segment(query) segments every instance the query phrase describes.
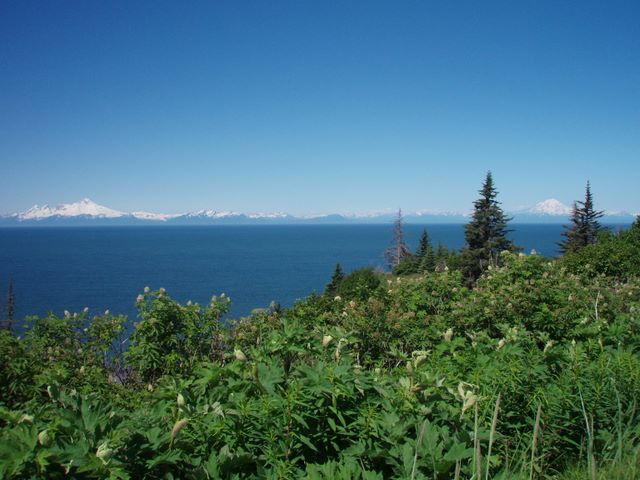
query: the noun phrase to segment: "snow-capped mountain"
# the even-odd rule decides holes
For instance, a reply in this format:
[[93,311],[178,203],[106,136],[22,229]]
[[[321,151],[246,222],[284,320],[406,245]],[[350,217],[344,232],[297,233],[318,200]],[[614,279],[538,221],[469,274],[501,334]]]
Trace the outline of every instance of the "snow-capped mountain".
[[82,217],[105,218],[118,218],[128,215],[128,214],[99,205],[86,197],[78,202],[51,207],[46,204],[42,206],[35,205],[26,211],[21,213],[15,214],[15,216],[19,221],[32,220],[41,220],[53,217]]
[[565,216],[571,214],[572,208],[564,204],[557,199],[551,198],[538,203],[533,207],[528,210],[528,213],[542,215],[554,215],[552,216],[560,215]]
[[180,216],[182,214],[170,214],[154,213],[141,211],[131,212],[131,216],[135,218],[140,220],[155,221],[160,221],[164,222],[166,221]]
[[[36,205],[23,212],[0,217],[0,225],[143,225],[172,224],[178,225],[251,224],[333,224],[390,223],[394,221],[397,211],[389,210],[360,214],[327,214],[296,217],[283,212],[263,213],[242,213],[238,211],[206,209],[180,214],[151,213],[143,211],[123,212],[100,205],[85,197],[78,202],[51,207],[47,205],[40,206]],[[532,207],[524,208],[508,212],[515,222],[524,223],[566,223],[573,209],[556,199],[551,198],[538,203]],[[413,213],[403,213],[404,221],[409,224],[425,224],[438,223],[459,224],[468,222],[470,213],[434,210],[420,210]],[[630,223],[636,218],[625,212],[607,212],[603,221],[611,223]]]

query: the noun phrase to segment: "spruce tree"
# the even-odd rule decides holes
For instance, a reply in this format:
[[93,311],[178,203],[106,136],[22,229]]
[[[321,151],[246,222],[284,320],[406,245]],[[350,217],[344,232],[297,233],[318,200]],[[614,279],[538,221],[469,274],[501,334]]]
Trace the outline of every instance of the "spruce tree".
[[451,255],[451,253],[447,247],[443,244],[439,242],[434,255],[435,259],[435,267],[436,271],[443,271],[448,269],[448,265]]
[[603,212],[594,210],[593,197],[590,190],[590,183],[587,182],[584,201],[574,201],[571,218],[571,223],[562,234],[566,238],[559,245],[563,254],[574,252],[588,245],[596,243],[598,234],[602,228],[598,220],[603,216]]
[[338,290],[339,286],[344,278],[344,274],[340,263],[337,263],[333,274],[330,282],[325,288],[325,294],[329,296],[335,296]]
[[426,229],[424,229],[421,236],[415,260],[415,266],[416,273],[432,272],[435,268],[435,253]]
[[396,219],[394,222],[394,237],[392,245],[385,251],[385,257],[391,269],[395,271],[404,262],[411,260],[411,254],[404,240],[403,219],[401,208],[399,210]]
[[469,280],[476,280],[488,265],[498,265],[499,253],[505,250],[510,251],[517,250],[511,241],[506,236],[511,230],[507,229],[507,224],[511,219],[506,216],[496,198],[498,193],[494,187],[492,175],[490,171],[486,175],[484,183],[480,192],[480,198],[474,202],[474,212],[471,220],[465,227],[465,239],[466,243],[463,255],[463,265],[466,276]]
[[5,320],[1,327],[6,329],[11,330],[15,308],[15,298],[13,288],[13,282],[10,277],[8,285],[8,290],[6,304],[6,315]]

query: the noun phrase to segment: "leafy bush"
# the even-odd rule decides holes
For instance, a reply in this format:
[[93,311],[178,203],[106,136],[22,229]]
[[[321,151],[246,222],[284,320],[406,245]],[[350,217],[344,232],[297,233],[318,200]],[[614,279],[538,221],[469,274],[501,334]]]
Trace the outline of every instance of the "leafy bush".
[[90,319],[84,314],[36,318],[22,340],[0,331],[0,352],[6,360],[0,364],[0,478],[437,478],[637,478],[640,432],[637,400],[640,396],[640,285],[634,276],[596,276],[541,257],[503,254],[499,266],[490,268],[471,289],[458,271],[443,271],[405,277],[386,276],[362,269],[340,280],[336,297],[312,295],[288,309],[257,310],[239,321],[220,321],[230,304],[226,297],[214,298],[208,306],[178,304],[162,290],[145,292],[138,299],[140,318],[131,335],[129,350],[122,352],[125,319],[108,313]]

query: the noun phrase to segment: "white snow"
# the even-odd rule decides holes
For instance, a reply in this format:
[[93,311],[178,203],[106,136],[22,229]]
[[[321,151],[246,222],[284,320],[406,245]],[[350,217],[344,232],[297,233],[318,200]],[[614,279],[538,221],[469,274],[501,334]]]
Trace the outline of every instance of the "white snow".
[[230,217],[241,216],[242,213],[231,211],[218,211],[210,209],[206,210],[205,209],[194,212],[187,213],[187,217],[202,217],[215,219],[216,218],[225,218]]
[[543,215],[568,215],[572,213],[572,208],[564,204],[556,199],[552,198],[540,202],[530,209],[529,209],[528,213]]
[[140,211],[130,213],[133,217],[140,220],[159,221],[164,221],[181,216],[183,214],[169,214],[155,213]]
[[28,210],[17,215],[18,220],[39,220],[56,216],[63,217],[71,217],[86,216],[100,218],[116,218],[126,216],[126,213],[111,209],[97,204],[88,198],[81,199],[81,201],[69,204],[63,204],[53,208],[46,205],[41,206],[35,205]]
[[247,214],[248,218],[255,219],[259,219],[263,218],[272,219],[285,218],[289,216],[285,213],[281,212],[276,212],[272,213],[257,213]]

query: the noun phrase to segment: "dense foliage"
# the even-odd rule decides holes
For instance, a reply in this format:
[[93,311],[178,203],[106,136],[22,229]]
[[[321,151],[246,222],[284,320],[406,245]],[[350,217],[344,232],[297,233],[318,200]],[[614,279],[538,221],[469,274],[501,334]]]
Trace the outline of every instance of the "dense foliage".
[[90,318],[86,312],[31,319],[31,326],[20,340],[7,331],[0,332],[0,478],[307,478],[312,479],[445,478],[640,478],[639,444],[640,352],[640,284],[636,250],[628,247],[629,259],[606,258],[605,243],[638,245],[638,224],[631,231],[609,236],[589,251],[558,261],[503,252],[498,266],[491,266],[471,288],[460,272],[451,268],[401,278],[362,268],[345,276],[339,270],[324,295],[313,295],[286,309],[256,310],[250,317],[224,323],[219,321],[230,305],[227,297],[214,297],[209,305],[178,304],[163,290],[143,292],[138,298],[139,320],[130,332],[125,318],[107,313]]

